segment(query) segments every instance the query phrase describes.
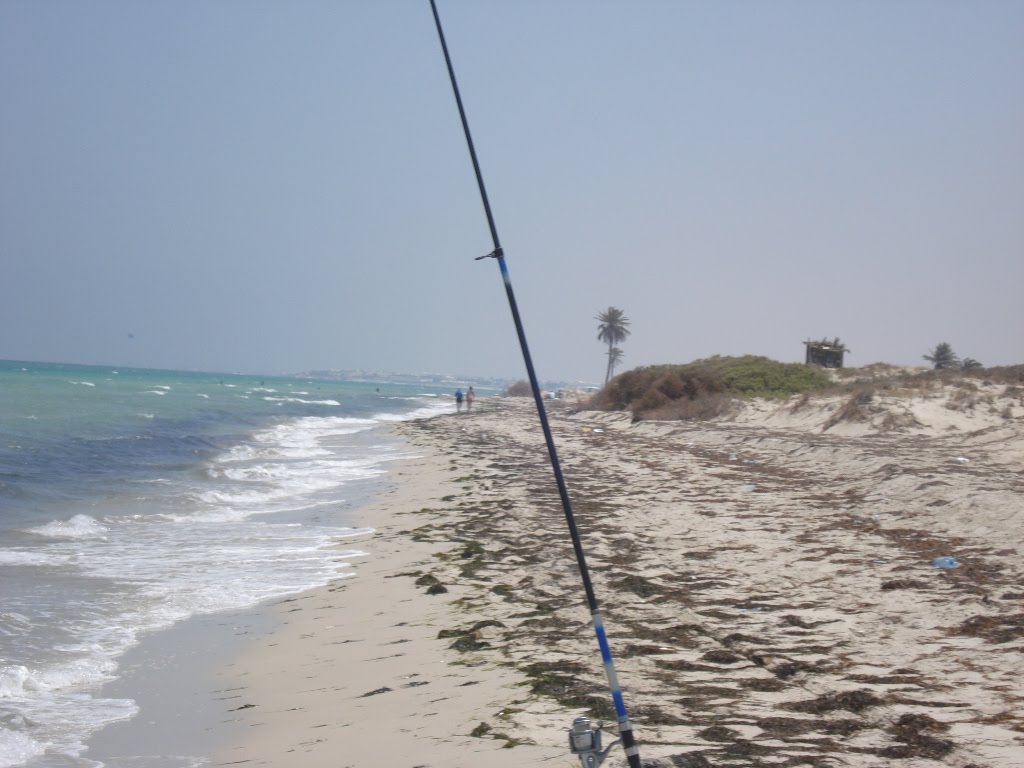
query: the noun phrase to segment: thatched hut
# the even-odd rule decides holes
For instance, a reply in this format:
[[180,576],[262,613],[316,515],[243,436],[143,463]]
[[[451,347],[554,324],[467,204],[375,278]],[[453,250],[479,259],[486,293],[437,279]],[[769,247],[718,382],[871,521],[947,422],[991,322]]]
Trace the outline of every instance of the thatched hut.
[[826,338],[819,341],[808,340],[804,342],[806,349],[805,362],[827,368],[843,368],[844,354],[849,351],[843,343],[837,338],[830,340]]

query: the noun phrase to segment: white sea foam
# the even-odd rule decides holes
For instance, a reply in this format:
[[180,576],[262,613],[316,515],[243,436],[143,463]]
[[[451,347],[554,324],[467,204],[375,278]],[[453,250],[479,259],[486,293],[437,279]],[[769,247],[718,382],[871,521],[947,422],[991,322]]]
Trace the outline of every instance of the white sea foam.
[[273,464],[258,464],[220,469],[211,468],[208,473],[213,477],[225,477],[232,480],[250,481],[255,480],[274,480],[288,477],[292,470],[285,464],[277,463]]
[[33,758],[45,753],[45,746],[37,742],[24,732],[17,730],[12,726],[24,726],[24,721],[8,724],[0,722],[0,768],[10,768],[23,765]]
[[226,506],[205,511],[181,513],[162,513],[161,518],[171,522],[191,524],[202,523],[222,523],[243,521],[252,516],[251,512],[234,509]]
[[151,413],[141,412],[137,414],[138,416],[147,419],[153,419],[155,418],[155,414]]
[[79,764],[75,760],[85,749],[84,738],[102,725],[129,718],[138,712],[138,707],[131,700],[98,698],[82,692],[80,688],[110,678],[109,673],[93,670],[97,674],[82,674],[86,670],[54,669],[33,670],[21,665],[10,665],[0,669],[0,702],[6,702],[5,709],[17,713],[0,718],[0,768],[8,768],[21,765],[46,752],[63,755],[73,760],[69,764]]
[[29,671],[26,666],[18,665],[11,665],[0,667],[0,699],[18,696],[22,696],[24,693],[25,682],[29,679],[30,675]]
[[151,390],[147,390],[142,393],[148,394],[166,395],[168,391],[157,389],[153,389]]
[[264,396],[263,400],[267,401],[284,403],[289,402],[293,403],[316,404],[339,406],[341,405],[338,401],[330,399],[324,400],[311,400],[295,397],[278,397]]
[[238,445],[213,460],[219,463],[239,462],[256,459],[280,459],[284,458],[299,459],[330,455],[331,451],[325,448],[321,441],[326,437],[347,435],[371,429],[377,423],[372,419],[364,419],[349,417],[305,417],[290,423],[280,425],[255,434],[251,443]]
[[201,393],[197,393],[197,396],[205,399],[209,399],[210,396],[207,394]]
[[33,534],[53,538],[78,539],[101,538],[107,534],[107,528],[94,518],[83,514],[79,514],[65,521],[55,521],[27,530]]
[[382,422],[392,422],[405,421],[423,418],[427,418],[448,412],[450,409],[447,402],[432,403],[410,412],[404,413],[382,413],[374,416],[375,419]]
[[0,670],[0,690],[8,693],[7,698],[0,692],[0,699],[15,705],[19,714],[0,719],[0,768],[11,768],[22,765],[44,753],[59,755],[60,765],[83,765],[77,758],[85,751],[84,739],[103,725],[130,718],[138,712],[138,707],[131,700],[98,698],[77,690],[61,690],[48,687],[36,677],[37,673],[22,667],[7,667]]
[[93,685],[110,680],[117,665],[110,659],[85,657],[73,660],[69,663],[50,666],[42,669],[30,670],[23,666],[7,667],[0,675],[0,697],[18,697],[40,692],[47,692]]
[[49,553],[32,550],[0,549],[0,565],[18,565],[29,566],[58,565],[68,560],[67,556],[60,556]]
[[[62,567],[52,573],[60,590],[68,589],[66,612],[52,631],[40,627],[48,618],[27,596],[22,605],[0,605],[0,639],[17,649],[41,648],[39,659],[23,663],[20,649],[14,657],[22,669],[6,668],[0,679],[0,698],[33,725],[31,732],[0,720],[0,766],[21,764],[44,751],[68,765],[83,765],[84,744],[98,728],[136,712],[133,702],[87,695],[116,673],[116,660],[144,634],[197,614],[243,608],[271,598],[297,593],[351,574],[351,561],[365,553],[344,543],[373,534],[373,529],[341,526],[348,484],[381,475],[387,462],[406,453],[369,431],[379,424],[448,410],[448,401],[439,401],[412,414],[388,413],[376,418],[307,416],[261,430],[248,441],[209,460],[202,473],[169,471],[136,485],[108,508],[31,528],[33,548],[0,550],[0,562]],[[281,397],[319,404],[338,403],[289,388]],[[171,388],[160,386],[146,392],[163,396]]]

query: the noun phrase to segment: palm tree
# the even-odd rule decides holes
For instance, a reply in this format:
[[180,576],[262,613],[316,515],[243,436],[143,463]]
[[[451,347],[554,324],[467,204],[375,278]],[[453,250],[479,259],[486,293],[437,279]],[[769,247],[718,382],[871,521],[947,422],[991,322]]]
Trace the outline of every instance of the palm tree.
[[960,360],[953,350],[950,344],[946,342],[941,342],[928,354],[922,357],[933,364],[934,369],[948,369],[960,367]]
[[961,361],[960,365],[961,369],[966,370],[970,370],[984,368],[983,364],[979,361],[970,357],[966,357]]
[[608,353],[609,360],[608,369],[606,380],[606,385],[610,378],[613,374],[614,370],[624,356],[624,352],[618,347],[612,347]]
[[595,317],[599,322],[598,340],[608,344],[608,363],[605,384],[610,380],[615,366],[621,359],[623,355],[622,351],[615,346],[619,343],[623,342],[631,333],[628,328],[630,322],[622,310],[609,306],[607,310]]

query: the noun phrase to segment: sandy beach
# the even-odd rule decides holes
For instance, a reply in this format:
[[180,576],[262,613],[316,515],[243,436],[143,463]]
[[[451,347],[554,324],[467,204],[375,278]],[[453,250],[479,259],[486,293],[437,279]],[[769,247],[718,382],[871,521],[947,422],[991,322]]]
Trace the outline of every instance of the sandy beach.
[[[643,760],[651,766],[1024,766],[1024,438],[1024,401],[1007,387],[982,385],[970,404],[953,389],[879,396],[862,403],[815,396],[749,404],[731,417],[699,422],[633,422],[627,414],[577,411],[571,402],[551,402],[552,424]],[[579,765],[567,748],[565,731],[580,713],[614,720],[571,546],[530,399],[486,398],[471,413],[396,424],[418,457],[404,461],[393,473],[395,488],[359,514],[377,532],[358,544],[368,555],[355,561],[354,576],[275,605],[281,625],[217,672],[218,688],[235,692],[222,706],[227,744],[214,755],[213,765],[438,767],[492,765]],[[613,751],[607,765],[625,765],[621,751]],[[955,558],[956,568],[937,567],[936,558]]]

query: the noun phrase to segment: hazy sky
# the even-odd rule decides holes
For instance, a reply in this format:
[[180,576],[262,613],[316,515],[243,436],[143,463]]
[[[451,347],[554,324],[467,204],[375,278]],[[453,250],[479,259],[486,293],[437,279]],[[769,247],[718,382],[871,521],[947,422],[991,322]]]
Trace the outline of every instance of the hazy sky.
[[[713,354],[760,354],[786,361],[803,360],[803,339],[839,335],[852,350],[848,363],[922,363],[921,356],[941,340],[988,365],[1024,362],[1024,1],[862,1],[438,0],[440,10],[537,369],[541,379],[601,380],[605,363],[594,316],[614,304],[633,321],[624,366],[686,361]],[[217,1],[0,0],[0,358],[270,373],[331,367],[521,376],[523,367],[497,264],[473,259],[492,248],[427,0]]]

